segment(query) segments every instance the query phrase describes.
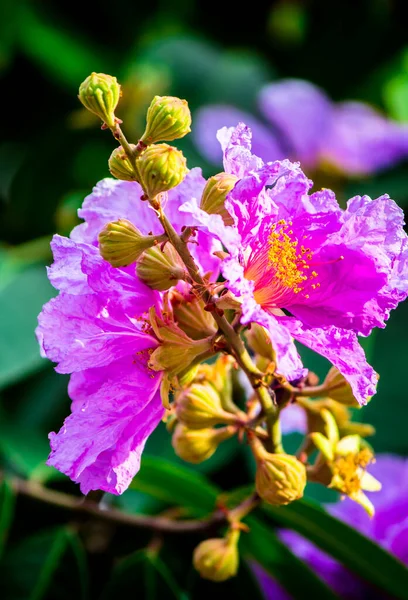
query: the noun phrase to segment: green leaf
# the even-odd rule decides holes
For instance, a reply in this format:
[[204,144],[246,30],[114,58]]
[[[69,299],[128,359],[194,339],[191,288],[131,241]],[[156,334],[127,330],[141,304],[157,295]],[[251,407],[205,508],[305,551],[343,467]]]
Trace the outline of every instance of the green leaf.
[[277,537],[271,528],[252,516],[245,520],[250,529],[250,533],[241,535],[241,546],[244,553],[254,559],[275,579],[296,599],[303,599],[307,600],[312,597],[322,599],[333,599],[337,597],[311,570],[308,566],[295,556]]
[[2,557],[7,540],[9,529],[13,518],[14,512],[15,497],[14,492],[10,483],[7,479],[4,479],[1,484],[0,489],[0,558]]
[[110,579],[102,594],[101,600],[117,600],[120,596],[129,597],[129,593],[133,596],[137,590],[137,597],[144,598],[148,600],[158,600],[164,598],[180,600],[186,597],[178,585],[170,571],[156,553],[148,549],[144,549],[136,552],[124,559],[114,568]]
[[60,472],[53,468],[46,465],[45,462],[50,451],[48,441],[46,436],[42,436],[34,429],[17,426],[7,420],[4,415],[0,415],[0,451],[4,456],[5,462],[13,469],[27,478],[42,482],[57,478],[64,477]]
[[131,489],[135,489],[151,495],[164,502],[174,505],[180,505],[192,509],[197,516],[203,515],[213,510],[218,493],[218,489],[214,486],[202,475],[187,467],[181,466],[165,460],[145,456],[142,460],[141,469],[132,482]]
[[405,599],[408,587],[408,571],[405,566],[389,553],[349,526],[333,517],[317,505],[302,499],[286,507],[275,507],[268,505],[263,506],[264,512],[282,526],[294,529],[332,556],[358,575],[396,598]]
[[64,26],[57,27],[37,13],[32,5],[22,7],[19,17],[19,45],[26,54],[57,80],[68,87],[78,89],[80,83],[93,71],[109,71],[110,59],[105,58],[102,50],[90,46],[89,42],[80,39],[77,34],[66,32]]
[[84,552],[75,532],[63,527],[55,529],[42,531],[24,540],[12,548],[5,556],[1,571],[1,584],[5,590],[5,596],[10,600],[41,600],[47,598],[55,600],[69,600],[73,599],[84,600],[87,596],[87,575]]
[[0,389],[21,378],[39,369],[47,364],[40,354],[39,347],[34,332],[37,325],[37,316],[44,303],[48,301],[53,294],[53,289],[48,281],[45,268],[41,266],[36,266],[14,274],[0,289]]

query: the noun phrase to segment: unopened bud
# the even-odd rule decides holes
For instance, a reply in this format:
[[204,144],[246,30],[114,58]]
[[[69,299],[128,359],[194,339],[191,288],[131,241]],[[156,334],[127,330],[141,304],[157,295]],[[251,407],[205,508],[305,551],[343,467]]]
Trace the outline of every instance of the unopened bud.
[[193,464],[198,464],[210,458],[214,453],[221,442],[232,437],[236,432],[236,428],[231,426],[222,428],[214,429],[210,428],[194,430],[187,427],[183,423],[178,423],[174,431],[172,439],[172,444],[176,454],[182,459]]
[[137,164],[142,184],[149,198],[153,199],[158,195],[180,184],[186,176],[187,172],[186,160],[181,152],[175,148],[166,144],[159,144],[148,147],[137,160]]
[[186,272],[182,262],[178,254],[171,244],[166,244],[163,249],[159,246],[148,248],[139,261],[136,270],[137,276],[152,289],[163,291],[169,289],[177,284],[177,281],[185,278]]
[[179,325],[187,335],[193,339],[198,339],[203,337],[203,335],[214,335],[216,332],[215,322],[211,313],[205,310],[205,304],[202,299],[190,293],[183,294],[176,290],[172,290],[170,299],[175,319]]
[[[110,173],[115,177],[120,180],[129,181],[135,181],[137,180],[135,172],[133,167],[126,153],[120,145],[118,148],[114,149],[110,157],[108,162],[109,168]],[[136,146],[131,143],[130,147],[135,150]]]
[[98,237],[99,245],[99,250],[102,257],[114,267],[120,267],[129,265],[136,261],[142,254],[146,250],[157,244],[161,237],[151,235],[147,236],[143,236],[139,230],[129,221],[124,218],[114,222],[108,223],[100,233]]
[[237,176],[223,172],[208,179],[207,183],[203,191],[200,206],[201,209],[210,214],[217,214],[221,215],[224,221],[225,225],[233,225],[233,219],[225,207],[225,202],[227,194],[232,190],[238,180]]
[[247,339],[250,346],[254,351],[256,353],[272,362],[276,362],[276,355],[272,345],[270,337],[266,329],[262,326],[256,323],[251,323],[251,327],[245,333]]
[[91,73],[80,86],[78,96],[82,104],[91,112],[95,114],[111,129],[115,126],[116,120],[114,112],[118,104],[121,93],[121,87],[115,77],[101,73]]
[[[326,395],[330,398],[344,405],[357,407],[360,405],[353,394],[351,386],[345,378],[336,367],[332,366],[329,371],[323,383]],[[370,398],[366,398],[367,402]]]
[[177,397],[176,404],[176,414],[178,419],[187,426],[192,429],[200,429],[210,427],[217,424],[224,423],[236,423],[236,416],[224,410],[222,406],[220,397],[214,387],[208,383],[194,383],[191,387],[184,391]]
[[141,140],[144,144],[149,145],[161,141],[170,141],[181,138],[191,131],[191,115],[187,101],[176,97],[168,96],[155,96],[153,99],[147,112],[147,123],[146,128]]
[[149,312],[150,324],[156,336],[160,343],[150,356],[149,367],[156,371],[166,371],[169,378],[182,374],[198,360],[204,355],[206,359],[213,353],[213,336],[199,340],[192,340],[179,328],[175,322],[163,316],[163,318],[156,313],[156,309],[152,307]]
[[307,480],[306,469],[304,465],[296,457],[282,453],[276,454],[268,453],[263,447],[260,441],[256,439],[256,448],[253,447],[257,464],[256,479],[256,490],[260,497],[268,503],[274,505],[286,505],[302,497]]
[[216,582],[222,582],[236,575],[239,564],[238,542],[239,536],[239,531],[230,531],[225,538],[215,538],[206,540],[200,543],[196,548],[193,555],[193,563],[195,568],[203,578]]

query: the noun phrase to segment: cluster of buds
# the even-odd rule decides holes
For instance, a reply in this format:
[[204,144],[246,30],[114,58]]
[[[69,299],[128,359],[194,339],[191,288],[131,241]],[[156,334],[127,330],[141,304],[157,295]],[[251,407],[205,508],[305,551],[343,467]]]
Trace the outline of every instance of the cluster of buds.
[[[110,173],[118,179],[139,184],[144,192],[140,200],[147,200],[158,215],[166,233],[144,235],[127,218],[107,223],[99,235],[100,255],[115,268],[134,266],[138,280],[159,293],[160,301],[143,317],[146,330],[156,343],[148,352],[148,368],[161,374],[161,397],[168,412],[167,427],[172,435],[172,445],[176,454],[185,461],[196,464],[209,459],[223,442],[235,436],[249,446],[256,463],[255,487],[256,502],[263,501],[272,505],[286,505],[302,497],[308,480],[321,483],[360,503],[371,516],[373,507],[363,490],[377,491],[381,486],[366,470],[374,459],[372,451],[364,438],[375,433],[371,425],[352,422],[352,411],[359,406],[349,384],[336,368],[332,368],[320,386],[312,374],[293,385],[282,377],[269,333],[260,325],[252,323],[244,330],[245,346],[241,337],[238,349],[231,342],[228,334],[239,336],[243,327],[239,322],[241,306],[233,293],[212,293],[224,285],[210,283],[209,276],[199,276],[192,255],[182,256],[192,233],[179,235],[164,226],[162,195],[182,182],[187,172],[186,160],[178,149],[165,143],[181,138],[190,131],[191,117],[186,101],[168,96],[155,96],[147,112],[146,129],[136,145],[128,143],[121,130],[120,121],[115,114],[121,94],[117,78],[94,73],[80,86],[79,97],[84,106],[99,117],[121,145],[112,152],[109,162]],[[238,544],[241,528],[239,518],[230,520],[225,537],[205,540],[194,551],[193,563],[203,578],[223,582],[238,571]],[[237,176],[222,172],[210,178],[204,188],[200,202],[201,210],[221,217],[225,225],[233,225],[236,216],[227,197],[238,181]],[[304,443],[296,455],[286,454],[281,444],[279,424],[280,413],[293,403],[304,411],[307,431]],[[238,399],[240,387],[237,375],[239,365],[250,381],[251,392],[246,402]],[[243,351],[247,352],[251,367],[241,360]],[[309,459],[317,452],[317,457],[312,464]]]

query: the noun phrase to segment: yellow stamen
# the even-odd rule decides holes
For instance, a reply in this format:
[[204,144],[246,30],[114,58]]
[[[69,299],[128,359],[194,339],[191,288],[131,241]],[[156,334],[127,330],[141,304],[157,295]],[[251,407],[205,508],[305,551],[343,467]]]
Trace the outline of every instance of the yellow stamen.
[[369,449],[365,448],[357,453],[351,453],[345,456],[340,456],[335,459],[332,469],[336,484],[336,488],[343,493],[347,495],[352,495],[361,490],[361,480],[365,470],[370,463],[373,462],[373,455]]

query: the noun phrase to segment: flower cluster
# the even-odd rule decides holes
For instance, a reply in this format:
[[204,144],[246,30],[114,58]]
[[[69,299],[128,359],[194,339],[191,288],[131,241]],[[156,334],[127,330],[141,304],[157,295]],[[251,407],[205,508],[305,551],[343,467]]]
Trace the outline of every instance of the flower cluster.
[[[256,499],[281,506],[302,497],[307,479],[334,488],[374,512],[362,489],[379,489],[380,484],[366,473],[374,455],[363,437],[373,432],[368,425],[353,430],[349,407],[363,405],[376,391],[377,375],[367,363],[357,337],[384,326],[390,312],[408,293],[408,244],[400,208],[386,195],[374,200],[365,196],[352,198],[343,211],[329,189],[310,194],[311,184],[298,165],[287,160],[265,163],[251,152],[251,132],[245,124],[217,133],[223,150],[225,171],[205,181],[199,168],[188,170],[182,152],[164,142],[176,140],[190,131],[191,117],[186,103],[176,98],[155,97],[148,111],[146,130],[137,144],[128,144],[114,112],[121,93],[115,78],[95,73],[80,86],[80,101],[98,115],[120,144],[108,162],[115,179],[103,179],[86,199],[78,215],[85,221],[73,230],[69,239],[56,235],[51,243],[55,259],[47,275],[60,294],[43,307],[36,332],[44,356],[57,363],[56,372],[70,374],[71,413],[58,433],[50,433],[51,453],[48,462],[79,484],[84,495],[94,489],[121,495],[137,472],[146,440],[161,420],[165,418],[175,452],[183,459],[196,464],[209,458],[223,441],[234,436],[247,441],[256,461]],[[238,567],[237,544],[245,511],[231,511],[225,539],[208,540],[195,551],[194,564],[202,575],[218,582],[233,575]],[[297,456],[286,455],[282,445],[280,424],[294,407],[303,414],[306,436]],[[334,365],[320,386],[302,364],[294,339],[326,357]],[[246,404],[236,404],[232,387],[242,380],[249,392]]]

